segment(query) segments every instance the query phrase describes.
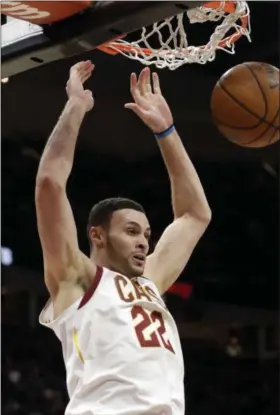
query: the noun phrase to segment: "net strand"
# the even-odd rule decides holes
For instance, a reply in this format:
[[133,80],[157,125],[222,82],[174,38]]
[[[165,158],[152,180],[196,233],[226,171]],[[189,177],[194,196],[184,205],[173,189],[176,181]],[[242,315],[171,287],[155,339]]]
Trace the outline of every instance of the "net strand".
[[[110,43],[110,48],[133,60],[139,61],[145,65],[154,65],[160,69],[168,67],[170,70],[174,70],[187,63],[195,63],[204,64],[215,59],[217,50],[222,50],[230,54],[235,54],[235,41],[241,36],[245,36],[251,42],[250,34],[251,30],[249,16],[249,8],[246,1],[237,1],[235,9],[229,13],[225,10],[225,1],[221,1],[219,7],[215,9],[208,7],[200,7],[187,11],[175,16],[168,18],[161,22],[154,23],[151,29],[143,28],[140,39],[133,42],[129,42],[123,39]],[[189,46],[184,21],[186,16],[191,24],[202,23],[209,21],[219,23],[216,27],[207,44],[203,46]],[[242,27],[242,18],[247,19],[248,27]],[[161,47],[154,48],[152,44],[155,38]],[[230,35],[226,36],[230,30],[235,31]],[[164,33],[168,31],[168,36]]]

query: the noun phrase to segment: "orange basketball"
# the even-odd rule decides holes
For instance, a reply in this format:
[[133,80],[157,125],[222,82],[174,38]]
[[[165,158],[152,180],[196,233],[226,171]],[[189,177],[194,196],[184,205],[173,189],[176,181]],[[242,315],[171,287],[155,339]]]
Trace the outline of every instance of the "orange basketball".
[[229,140],[236,144],[246,147],[264,147],[274,143],[279,140],[280,136],[279,90],[279,69],[266,63],[256,62],[247,62],[238,65],[226,72],[219,80],[214,88],[211,99],[211,111],[213,120],[222,134]]

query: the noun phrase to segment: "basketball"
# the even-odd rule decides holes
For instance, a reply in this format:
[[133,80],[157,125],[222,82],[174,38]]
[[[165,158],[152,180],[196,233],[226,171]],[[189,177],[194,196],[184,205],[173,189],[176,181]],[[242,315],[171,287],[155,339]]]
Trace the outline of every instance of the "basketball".
[[247,62],[238,65],[227,71],[218,81],[213,90],[211,98],[211,111],[213,120],[219,130],[227,139],[236,144],[245,147],[259,148],[267,146],[279,141],[280,131],[279,96],[279,69],[266,63],[258,62]]

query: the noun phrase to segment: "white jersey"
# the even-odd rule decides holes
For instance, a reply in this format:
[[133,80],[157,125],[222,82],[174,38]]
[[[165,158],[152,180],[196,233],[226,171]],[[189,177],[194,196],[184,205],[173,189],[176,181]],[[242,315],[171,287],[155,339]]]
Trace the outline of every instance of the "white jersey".
[[175,322],[164,304],[154,283],[143,277],[130,279],[105,268],[99,268],[94,282],[84,296],[73,304],[54,321],[52,302],[47,303],[40,316],[40,323],[54,330],[61,342],[67,375],[67,387],[70,399],[65,415],[184,415],[184,365],[179,336]]

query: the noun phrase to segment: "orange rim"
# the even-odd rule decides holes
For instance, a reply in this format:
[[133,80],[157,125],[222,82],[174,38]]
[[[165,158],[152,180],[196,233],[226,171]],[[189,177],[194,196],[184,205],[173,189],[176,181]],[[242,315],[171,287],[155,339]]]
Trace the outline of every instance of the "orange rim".
[[[150,56],[152,53],[151,49],[137,47],[127,44],[122,44],[112,41],[96,48],[108,54],[115,55],[119,53],[119,51],[124,52],[138,51],[146,56]],[[228,43],[232,44],[236,42],[242,35],[240,31],[236,30],[235,34],[227,37],[219,42],[219,47],[224,48]],[[223,10],[229,14],[235,12],[237,5],[235,1],[226,1]],[[218,9],[222,2],[220,1],[214,1],[212,2],[208,2],[203,5],[203,7],[214,9]],[[245,15],[240,17],[241,23],[241,27],[245,30],[248,26],[248,17],[249,16]],[[202,49],[206,48],[206,45],[198,47]]]

